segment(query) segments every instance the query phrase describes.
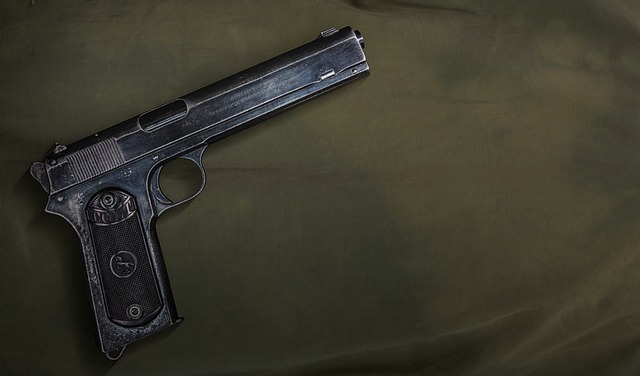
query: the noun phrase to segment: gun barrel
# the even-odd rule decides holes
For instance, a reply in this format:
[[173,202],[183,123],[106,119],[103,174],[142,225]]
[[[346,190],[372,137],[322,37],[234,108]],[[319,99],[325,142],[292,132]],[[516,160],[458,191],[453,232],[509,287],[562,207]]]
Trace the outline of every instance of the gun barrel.
[[[159,161],[165,161],[207,144],[219,140],[255,124],[268,117],[367,74],[370,70],[363,51],[364,41],[359,32],[346,27],[340,30],[332,29],[322,32],[319,38],[283,54],[179,98],[155,109],[132,118],[72,144],[47,157],[39,168],[45,167],[51,194],[64,190],[131,162],[152,155]],[[45,171],[39,171],[41,183]]]

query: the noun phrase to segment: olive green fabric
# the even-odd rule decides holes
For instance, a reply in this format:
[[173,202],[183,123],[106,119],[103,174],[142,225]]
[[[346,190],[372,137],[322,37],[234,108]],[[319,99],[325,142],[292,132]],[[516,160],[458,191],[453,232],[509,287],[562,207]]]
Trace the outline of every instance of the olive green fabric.
[[[0,7],[0,375],[397,375],[640,375],[640,4],[634,0],[496,1],[138,1],[134,2],[7,0]],[[323,29],[348,25],[362,30],[372,75],[211,146],[204,156],[209,185],[195,201],[158,219],[158,230],[179,313],[186,318],[181,325],[131,345],[117,364],[106,360],[94,345],[77,238],[63,219],[43,213],[46,195],[26,171],[54,142],[71,142],[311,40]],[[175,195],[190,189],[196,175],[190,165],[172,167],[163,177],[163,187]]]

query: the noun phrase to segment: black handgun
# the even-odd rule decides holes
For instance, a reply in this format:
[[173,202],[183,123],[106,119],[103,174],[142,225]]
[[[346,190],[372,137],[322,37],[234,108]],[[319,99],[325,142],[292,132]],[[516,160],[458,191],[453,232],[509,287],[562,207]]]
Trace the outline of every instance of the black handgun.
[[[369,68],[363,51],[364,41],[359,31],[346,27],[339,30],[331,29],[322,32],[317,39],[269,60],[66,146],[54,143],[53,151],[40,162],[33,163],[30,171],[49,195],[45,211],[62,217],[70,223],[80,239],[97,342],[100,349],[110,360],[118,359],[128,344],[182,321],[176,309],[155,226],[157,218],[165,211],[195,198],[204,188],[206,177],[201,158],[207,146],[295,105],[368,74]],[[174,202],[160,190],[159,178],[162,167],[175,158],[182,158],[195,162],[200,169],[202,180],[200,187],[193,196]]]

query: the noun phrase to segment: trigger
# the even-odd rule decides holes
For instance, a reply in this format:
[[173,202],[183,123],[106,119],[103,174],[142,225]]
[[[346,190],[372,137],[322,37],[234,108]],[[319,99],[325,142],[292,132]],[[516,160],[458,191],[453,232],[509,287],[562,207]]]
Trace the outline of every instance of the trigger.
[[179,157],[179,158],[189,160],[195,163],[197,167],[198,167],[200,171],[201,183],[199,189],[191,196],[185,200],[190,200],[194,198],[202,192],[205,186],[206,182],[206,173],[203,164],[202,159],[205,151],[208,145],[202,147],[194,150]]

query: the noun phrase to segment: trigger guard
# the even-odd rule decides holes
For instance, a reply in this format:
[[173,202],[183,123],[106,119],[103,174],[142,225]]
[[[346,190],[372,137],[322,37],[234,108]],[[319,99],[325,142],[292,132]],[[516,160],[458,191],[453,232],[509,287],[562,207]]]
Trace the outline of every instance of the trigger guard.
[[160,188],[159,179],[163,167],[163,164],[156,169],[151,178],[150,185],[151,195],[157,203],[155,204],[171,205],[175,203],[172,200],[168,198]]
[[192,195],[178,201],[174,201],[165,195],[160,186],[159,178],[164,165],[160,165],[152,175],[150,181],[150,187],[151,195],[155,204],[158,215],[169,209],[177,206],[192,200],[200,194],[204,190],[206,183],[206,173],[202,163],[202,159],[206,146],[195,150],[194,150],[178,157],[179,158],[189,160],[195,163],[200,170],[201,176],[201,184],[198,190]]

